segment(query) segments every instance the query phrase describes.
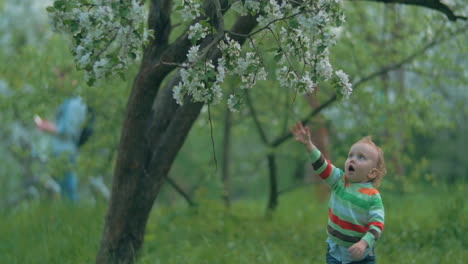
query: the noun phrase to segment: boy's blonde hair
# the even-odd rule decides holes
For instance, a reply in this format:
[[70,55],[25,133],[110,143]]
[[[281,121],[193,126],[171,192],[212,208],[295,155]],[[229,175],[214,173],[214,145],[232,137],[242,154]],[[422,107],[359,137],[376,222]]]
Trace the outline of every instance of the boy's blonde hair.
[[386,170],[384,158],[384,154],[383,150],[374,143],[371,136],[366,136],[355,143],[363,143],[368,144],[372,146],[376,149],[378,153],[377,162],[377,168],[378,172],[377,176],[373,179],[370,181],[374,184],[372,185],[377,188],[379,186],[380,182],[383,178],[387,172]]

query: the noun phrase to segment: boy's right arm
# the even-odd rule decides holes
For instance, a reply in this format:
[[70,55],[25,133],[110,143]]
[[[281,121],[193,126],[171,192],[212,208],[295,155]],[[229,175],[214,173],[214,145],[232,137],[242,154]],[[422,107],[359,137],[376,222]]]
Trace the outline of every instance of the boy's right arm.
[[299,142],[300,142],[305,146],[307,151],[310,153],[316,148],[313,144],[311,139],[310,132],[308,127],[304,127],[301,122],[297,122],[291,129],[291,133],[294,135],[294,139]]
[[315,147],[309,156],[314,170],[325,183],[332,189],[334,188],[339,181],[343,176],[343,171],[337,168],[328,160],[326,160],[322,153]]
[[296,124],[292,126],[291,132],[294,136],[295,140],[302,143],[305,147],[309,154],[310,159],[312,163],[313,167],[316,172],[325,183],[332,189],[338,181],[342,178],[343,174],[341,170],[336,168],[330,161],[326,160],[317,147],[314,146],[311,139],[310,132],[308,127],[304,127],[300,121]]

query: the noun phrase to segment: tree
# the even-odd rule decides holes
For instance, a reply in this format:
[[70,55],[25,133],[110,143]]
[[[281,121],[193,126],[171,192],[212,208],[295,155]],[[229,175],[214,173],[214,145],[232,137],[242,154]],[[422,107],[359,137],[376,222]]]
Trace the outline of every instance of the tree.
[[[262,61],[262,53],[272,53],[281,67],[276,74],[282,87],[290,87],[301,93],[309,93],[320,82],[329,81],[337,91],[332,101],[343,96],[349,96],[352,91],[347,75],[341,70],[334,72],[328,58],[328,47],[334,44],[335,38],[332,28],[341,25],[344,20],[339,1],[240,1],[212,0],[206,1],[184,0],[176,4],[169,0],[152,0],[149,7],[148,30],[143,27],[144,11],[141,1],[81,0],[70,1],[56,0],[53,6],[48,8],[58,30],[69,33],[73,40],[73,50],[77,66],[85,71],[90,86],[101,78],[114,74],[123,74],[131,59],[140,58],[139,46],[146,43],[138,73],[134,80],[123,123],[117,161],[114,173],[112,193],[100,248],[96,263],[132,263],[137,255],[142,244],[146,223],[153,204],[176,156],[204,104],[209,106],[223,100],[221,85],[226,74],[240,76],[243,85],[229,96],[228,104],[231,109],[235,110],[241,107],[246,91],[254,87],[257,81],[266,79],[265,66]],[[374,2],[396,2],[427,7],[441,11],[451,20],[466,19],[456,15],[441,1],[419,1],[415,0],[381,1]],[[185,30],[176,30],[173,19],[185,26]],[[182,21],[177,21],[176,14],[181,14]],[[230,30],[225,29],[227,24],[232,24]],[[226,16],[231,16],[235,19],[231,22]],[[153,31],[155,38],[148,38]],[[250,44],[242,49],[245,41]]]

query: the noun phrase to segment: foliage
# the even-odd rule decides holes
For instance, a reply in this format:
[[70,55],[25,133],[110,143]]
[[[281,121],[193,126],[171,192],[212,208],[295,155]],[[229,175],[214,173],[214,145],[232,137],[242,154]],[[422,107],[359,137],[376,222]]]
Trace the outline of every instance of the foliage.
[[141,56],[140,48],[148,39],[151,32],[144,27],[145,11],[142,5],[142,1],[132,0],[132,1],[86,0],[73,1],[55,0],[52,6],[47,7],[54,29],[60,32],[69,34],[72,38],[72,50],[77,68],[85,70],[85,80],[91,85],[97,80],[113,74],[124,76],[125,71],[130,63]]
[[[256,15],[259,29],[245,36],[225,29],[224,12],[219,1],[212,1],[212,15],[206,15],[201,1],[194,0],[184,1],[174,3],[173,12],[181,14],[182,22],[191,21],[188,36],[192,43],[184,62],[164,61],[164,57],[160,59],[160,64],[176,65],[181,68],[181,81],[174,89],[174,97],[179,104],[183,104],[184,95],[190,95],[192,101],[217,104],[223,96],[221,84],[226,75],[239,76],[241,81],[240,91],[235,90],[229,97],[228,104],[231,110],[239,110],[242,95],[241,91],[255,86],[258,81],[267,79],[266,66],[263,62],[263,53],[273,55],[282,66],[277,75],[278,80],[282,88],[293,88],[302,93],[312,92],[319,82],[335,78],[333,85],[347,96],[353,92],[347,76],[341,69],[333,74],[333,69],[329,61],[329,48],[335,44],[335,34],[333,30],[344,22],[344,16],[340,5],[342,0],[328,1],[284,1],[280,3],[276,1],[232,1],[227,8],[238,15]],[[127,56],[138,53],[137,47],[147,41],[149,32],[143,29],[143,9],[139,1],[126,2],[81,0],[69,1],[56,0],[48,10],[56,28],[72,37],[74,46],[73,51],[78,68],[85,70],[91,85],[97,79],[120,72],[128,64]],[[221,58],[215,61],[209,59],[207,55],[217,48],[221,53]],[[243,50],[236,39],[238,37],[246,37],[251,41]],[[269,49],[264,49],[261,42],[274,43]],[[200,45],[206,41],[210,42],[200,49]]]

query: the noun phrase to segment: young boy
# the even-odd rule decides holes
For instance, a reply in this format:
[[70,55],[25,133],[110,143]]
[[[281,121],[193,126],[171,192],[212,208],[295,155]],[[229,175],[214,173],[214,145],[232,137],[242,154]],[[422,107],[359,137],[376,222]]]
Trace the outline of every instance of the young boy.
[[382,150],[373,143],[370,137],[365,137],[352,145],[345,163],[344,172],[336,167],[326,160],[317,148],[313,145],[308,127],[304,127],[299,121],[291,130],[295,140],[304,144],[310,156],[314,169],[320,177],[331,188],[331,194],[328,211],[328,222],[327,229],[328,237],[327,242],[328,246],[326,258],[327,264],[353,263],[354,264],[375,263],[374,245],[382,233],[384,225],[384,209],[380,194],[376,188],[386,172]]

